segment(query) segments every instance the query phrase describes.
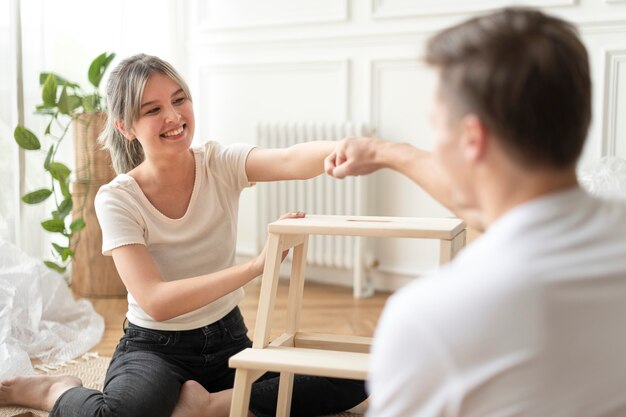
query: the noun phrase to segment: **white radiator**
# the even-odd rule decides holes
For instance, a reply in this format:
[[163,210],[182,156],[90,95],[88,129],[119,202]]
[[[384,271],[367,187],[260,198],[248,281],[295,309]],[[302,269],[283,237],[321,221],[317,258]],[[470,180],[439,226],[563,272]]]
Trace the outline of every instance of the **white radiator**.
[[[366,198],[363,183],[364,177],[349,177],[342,180],[338,180],[323,174],[314,179],[302,181],[285,181],[257,184],[258,205],[259,249],[265,243],[267,224],[276,220],[281,214],[300,210],[312,214],[363,215]],[[336,236],[313,236],[309,237],[307,261],[309,265],[352,270],[354,294],[357,298],[369,295],[372,287],[366,283],[365,271],[364,246],[363,238]],[[265,148],[284,148],[298,143],[316,140],[338,140],[348,136],[368,136],[372,133],[366,125],[348,123],[261,123],[257,129],[257,144]]]

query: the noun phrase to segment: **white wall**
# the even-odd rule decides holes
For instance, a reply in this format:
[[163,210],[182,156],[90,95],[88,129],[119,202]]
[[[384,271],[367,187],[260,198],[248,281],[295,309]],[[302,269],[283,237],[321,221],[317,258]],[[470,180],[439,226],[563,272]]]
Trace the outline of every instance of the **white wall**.
[[[196,102],[197,140],[215,139],[224,143],[255,142],[254,126],[260,121],[350,120],[369,123],[377,128],[379,137],[406,142],[425,149],[433,147],[427,117],[434,76],[418,60],[425,40],[435,31],[479,12],[513,3],[502,0],[461,1],[453,0],[271,0],[197,0],[187,3],[186,57]],[[607,154],[626,156],[626,120],[618,117],[626,108],[626,0],[536,0],[516,3],[540,6],[546,11],[576,22],[590,53],[594,86],[594,118],[582,164],[588,164]],[[379,172],[370,182],[369,194],[375,197],[367,214],[413,216],[447,216],[446,211],[409,181],[392,172]],[[398,241],[374,243],[374,255],[381,265],[373,274],[379,281],[377,287],[395,286],[406,279],[435,268],[438,250],[433,242]],[[255,190],[244,192],[240,212],[239,253],[249,255],[256,250]]]

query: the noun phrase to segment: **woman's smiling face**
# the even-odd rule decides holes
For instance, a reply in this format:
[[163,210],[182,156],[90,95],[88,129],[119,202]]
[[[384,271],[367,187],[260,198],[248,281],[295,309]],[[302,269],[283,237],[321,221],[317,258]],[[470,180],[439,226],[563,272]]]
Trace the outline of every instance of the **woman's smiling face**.
[[139,140],[147,154],[163,150],[167,152],[180,149],[185,150],[189,148],[192,142],[195,125],[194,114],[191,101],[179,84],[166,75],[157,72],[150,76],[144,88],[139,116],[133,123],[130,133],[130,137]]

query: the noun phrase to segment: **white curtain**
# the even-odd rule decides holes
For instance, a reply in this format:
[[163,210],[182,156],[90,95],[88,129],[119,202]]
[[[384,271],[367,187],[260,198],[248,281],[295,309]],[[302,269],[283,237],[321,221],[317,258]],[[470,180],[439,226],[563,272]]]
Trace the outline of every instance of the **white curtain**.
[[0,237],[13,243],[17,242],[17,203],[18,193],[16,189],[17,167],[16,159],[17,153],[17,148],[12,135],[12,126],[16,118],[16,110],[15,99],[16,95],[15,70],[16,66],[15,59],[15,22],[13,18],[13,1],[0,2],[0,65],[2,69],[0,77]]

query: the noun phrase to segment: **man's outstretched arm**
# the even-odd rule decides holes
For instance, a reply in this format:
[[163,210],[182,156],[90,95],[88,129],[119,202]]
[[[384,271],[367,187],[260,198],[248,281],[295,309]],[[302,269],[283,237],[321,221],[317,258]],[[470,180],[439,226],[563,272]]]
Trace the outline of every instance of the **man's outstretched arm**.
[[390,168],[408,177],[457,216],[466,221],[470,226],[479,230],[483,230],[480,213],[472,207],[463,207],[455,202],[449,178],[432,153],[414,147],[406,143],[393,142],[375,138],[356,137],[341,140],[330,155],[325,159],[324,164],[326,173],[337,178],[342,178],[349,176],[367,175],[383,168]]

